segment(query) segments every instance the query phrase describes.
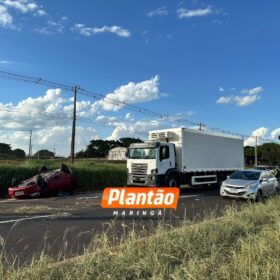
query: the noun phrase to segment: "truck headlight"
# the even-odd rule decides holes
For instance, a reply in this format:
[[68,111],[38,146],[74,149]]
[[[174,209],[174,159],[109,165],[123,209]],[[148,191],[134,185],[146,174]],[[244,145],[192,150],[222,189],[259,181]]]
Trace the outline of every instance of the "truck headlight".
[[154,169],[152,169],[151,172],[151,174],[157,174],[158,172],[158,168]]

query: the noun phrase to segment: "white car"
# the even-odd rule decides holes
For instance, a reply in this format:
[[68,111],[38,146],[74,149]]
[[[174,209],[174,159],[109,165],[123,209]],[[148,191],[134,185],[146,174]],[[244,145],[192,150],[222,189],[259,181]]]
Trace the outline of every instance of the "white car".
[[269,171],[255,170],[241,170],[235,172],[224,181],[221,186],[220,191],[220,195],[224,197],[229,197],[249,199],[257,202],[261,201],[264,197],[268,197],[279,193],[279,187],[277,179]]

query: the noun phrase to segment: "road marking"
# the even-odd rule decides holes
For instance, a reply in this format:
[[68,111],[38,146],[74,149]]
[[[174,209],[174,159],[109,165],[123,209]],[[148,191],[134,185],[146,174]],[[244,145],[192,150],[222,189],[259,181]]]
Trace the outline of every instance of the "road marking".
[[0,225],[1,224],[13,223],[22,221],[31,220],[41,219],[55,217],[63,217],[70,216],[70,214],[68,213],[63,213],[61,214],[54,214],[48,215],[36,216],[24,218],[15,219],[3,221],[0,221]]
[[204,194],[199,194],[195,195],[187,195],[181,196],[178,198],[188,198],[193,197],[204,196]]

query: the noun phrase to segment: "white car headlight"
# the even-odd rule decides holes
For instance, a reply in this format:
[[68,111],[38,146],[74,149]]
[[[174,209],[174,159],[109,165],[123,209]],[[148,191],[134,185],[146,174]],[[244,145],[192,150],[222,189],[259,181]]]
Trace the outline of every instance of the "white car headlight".
[[253,188],[255,188],[257,184],[256,183],[253,183],[248,185],[244,188],[250,189]]

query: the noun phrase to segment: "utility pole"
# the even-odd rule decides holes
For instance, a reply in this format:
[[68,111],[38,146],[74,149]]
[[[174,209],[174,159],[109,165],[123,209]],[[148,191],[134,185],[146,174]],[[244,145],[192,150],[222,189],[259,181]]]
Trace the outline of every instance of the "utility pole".
[[258,153],[257,149],[258,145],[258,136],[255,136],[255,142],[256,140],[255,145],[255,167],[258,166]]
[[78,86],[74,86],[73,91],[74,95],[73,106],[73,118],[72,129],[71,146],[71,151],[70,155],[71,159],[71,162],[74,163],[75,151],[75,143],[76,125],[76,110],[77,96]]
[[33,156],[32,155],[32,130],[29,130],[30,134],[29,139],[29,157]]
[[199,123],[199,129],[198,130],[202,131],[203,130],[202,127],[205,126],[203,123]]

